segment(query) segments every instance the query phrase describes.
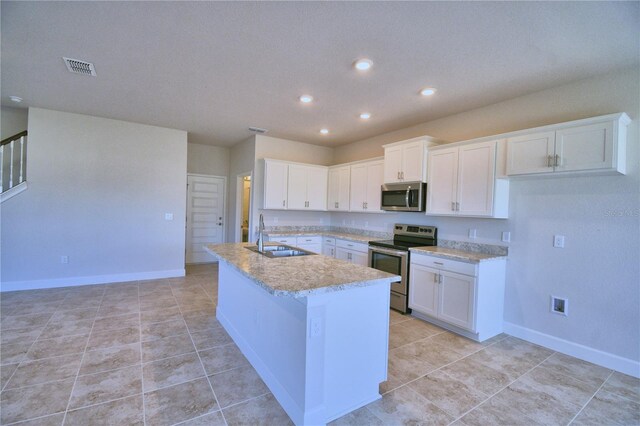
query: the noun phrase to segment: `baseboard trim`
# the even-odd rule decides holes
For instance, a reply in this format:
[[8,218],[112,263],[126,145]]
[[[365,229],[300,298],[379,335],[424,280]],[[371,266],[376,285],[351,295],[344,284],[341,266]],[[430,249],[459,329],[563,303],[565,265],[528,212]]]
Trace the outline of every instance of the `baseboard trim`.
[[2,282],[0,285],[0,292],[40,289],[80,286],[133,281],[159,279],[179,277],[185,276],[185,268],[181,269],[143,272],[134,273],[88,276],[41,280],[15,281]]
[[640,379],[640,362],[636,361],[566,340],[511,323],[504,321],[504,332],[515,337],[540,345],[561,353],[621,372]]

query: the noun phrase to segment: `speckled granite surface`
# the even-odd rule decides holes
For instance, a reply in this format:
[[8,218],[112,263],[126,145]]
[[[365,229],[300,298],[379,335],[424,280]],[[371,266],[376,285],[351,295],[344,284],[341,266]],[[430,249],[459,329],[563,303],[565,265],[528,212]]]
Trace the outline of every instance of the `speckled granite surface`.
[[270,293],[279,296],[305,297],[311,295],[343,290],[352,287],[384,284],[399,280],[400,277],[385,272],[320,255],[313,255],[285,258],[270,258],[244,248],[254,244],[242,243],[225,243],[205,246],[206,250],[222,262],[227,263]]
[[370,241],[379,240],[391,239],[393,236],[375,236],[342,232],[338,231],[314,231],[293,230],[289,231],[268,231],[264,233],[270,237],[293,237],[302,236],[319,235],[323,237],[331,237],[338,238],[355,242],[366,243]]
[[438,242],[438,247],[452,249],[467,252],[478,253],[499,256],[507,256],[508,252],[508,247],[496,245],[475,243],[469,242],[449,240],[439,239]]
[[506,259],[507,255],[498,255],[466,251],[437,246],[435,247],[418,247],[410,249],[412,253],[421,253],[446,259],[461,261],[472,263],[476,263],[501,259]]

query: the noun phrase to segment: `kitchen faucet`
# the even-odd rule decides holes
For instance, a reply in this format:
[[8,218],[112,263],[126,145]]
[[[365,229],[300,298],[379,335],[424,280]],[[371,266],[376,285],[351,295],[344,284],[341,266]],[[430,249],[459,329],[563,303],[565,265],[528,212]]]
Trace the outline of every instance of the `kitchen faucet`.
[[263,214],[260,214],[259,219],[258,239],[257,244],[258,252],[262,253],[263,251],[264,253],[263,244],[263,240],[264,236],[263,235],[265,226],[264,225]]

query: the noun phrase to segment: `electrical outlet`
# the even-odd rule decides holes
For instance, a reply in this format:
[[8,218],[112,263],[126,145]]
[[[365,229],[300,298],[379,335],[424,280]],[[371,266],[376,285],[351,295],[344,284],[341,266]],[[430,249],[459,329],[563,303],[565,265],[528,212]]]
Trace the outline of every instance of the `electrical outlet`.
[[565,237],[562,235],[554,235],[553,246],[553,247],[558,248],[564,248],[565,241]]
[[564,298],[561,298],[551,295],[551,312],[565,316],[568,316],[568,299]]
[[469,229],[468,233],[468,237],[471,239],[475,239],[477,235],[477,230],[475,229]]
[[60,263],[63,264],[68,264],[69,262],[69,257],[65,255],[64,255],[60,257]]
[[510,242],[511,240],[510,232],[506,231],[503,231],[501,237],[502,242]]
[[165,213],[165,220],[168,221],[172,221],[174,218],[173,213]]

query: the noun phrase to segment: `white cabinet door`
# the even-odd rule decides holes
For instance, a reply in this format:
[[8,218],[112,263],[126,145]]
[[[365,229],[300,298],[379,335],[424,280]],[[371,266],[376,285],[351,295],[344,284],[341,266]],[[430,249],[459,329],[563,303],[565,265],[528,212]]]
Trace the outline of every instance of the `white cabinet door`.
[[335,258],[341,260],[347,261],[351,262],[351,258],[350,255],[351,251],[343,248],[337,247],[336,246],[335,253]]
[[457,195],[457,214],[473,216],[491,216],[493,212],[495,173],[496,142],[483,143],[464,146],[459,147]]
[[265,161],[264,194],[264,209],[287,209],[287,199],[288,171],[289,165],[285,163],[270,161]]
[[410,308],[425,314],[437,317],[439,304],[438,299],[439,297],[438,270],[412,263],[410,267],[410,271],[409,300],[408,304]]
[[403,151],[402,146],[395,146],[393,147],[385,148],[384,153],[384,174],[383,178],[385,183],[393,183],[401,181],[401,173],[403,165]]
[[350,168],[346,165],[345,167],[331,168],[328,172],[328,210],[333,211],[349,211],[350,181]]
[[384,161],[370,162],[367,168],[366,196],[365,205],[365,211],[374,213],[378,212],[382,212],[381,208],[381,187],[383,183]]
[[307,200],[307,209],[314,210],[327,210],[327,187],[328,171],[326,168],[312,167],[308,167],[307,170],[306,186]]
[[556,136],[555,155],[554,159],[556,171],[571,171],[605,169],[614,167],[613,160],[613,121],[607,122],[575,127],[557,131]]
[[457,187],[458,163],[458,148],[450,148],[431,151],[428,155],[428,175],[426,212],[429,214],[450,215],[455,214],[455,207]]
[[322,245],[320,244],[297,244],[297,247],[314,253],[321,254],[322,254]]
[[424,157],[423,142],[408,143],[403,146],[401,176],[403,181],[407,182],[418,181],[423,181],[424,179],[423,173]]
[[440,304],[438,317],[442,320],[471,331],[475,331],[475,290],[476,278],[447,271],[440,271],[442,282],[440,285]]
[[555,132],[541,132],[543,133],[532,134],[508,138],[507,143],[507,175],[516,175],[542,173],[547,173],[553,170],[553,163],[555,136]]
[[308,167],[297,165],[293,165],[289,165],[288,176],[288,206],[287,204],[288,209],[297,209],[302,210],[307,208],[307,179]]
[[322,248],[322,254],[326,256],[332,257],[336,257],[336,248],[335,246],[327,245],[323,245]]
[[364,253],[355,251],[351,251],[351,263],[360,265],[364,266],[368,266],[368,253]]
[[367,174],[368,172],[366,164],[351,165],[350,178],[350,211],[365,211],[364,207],[367,195]]

